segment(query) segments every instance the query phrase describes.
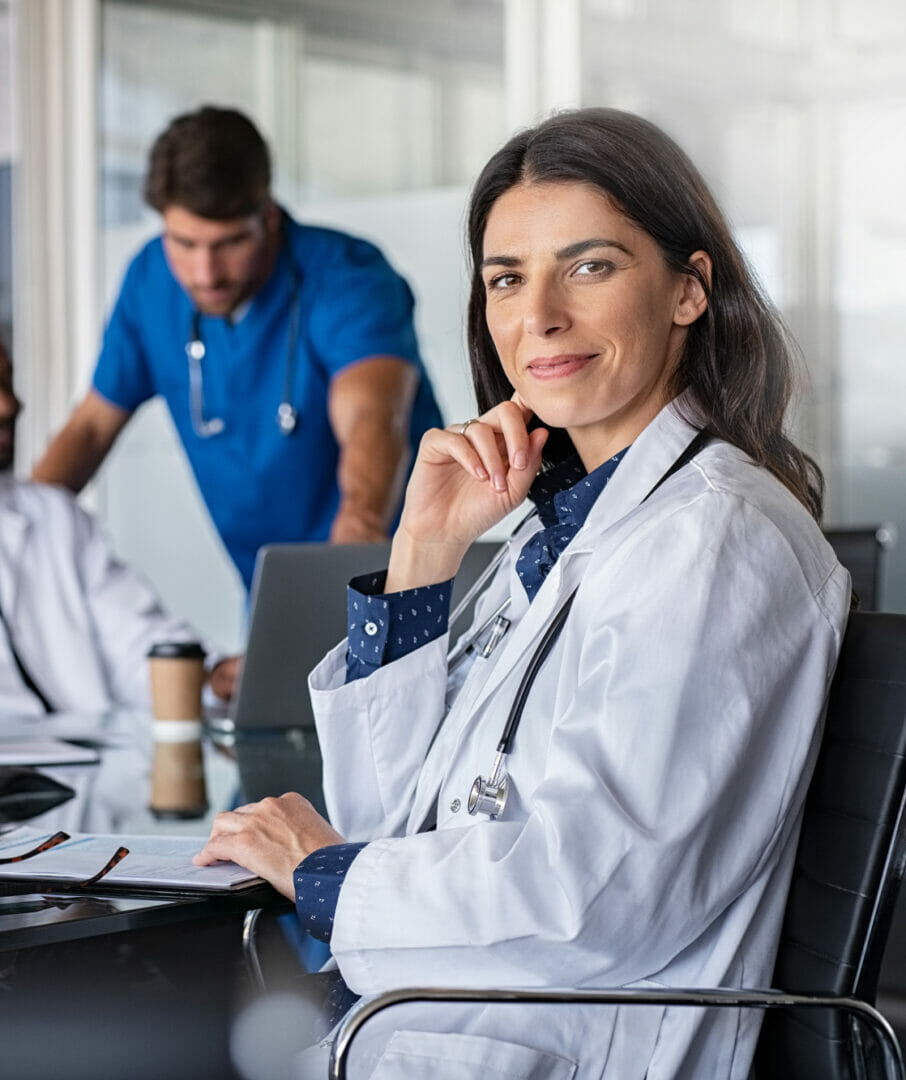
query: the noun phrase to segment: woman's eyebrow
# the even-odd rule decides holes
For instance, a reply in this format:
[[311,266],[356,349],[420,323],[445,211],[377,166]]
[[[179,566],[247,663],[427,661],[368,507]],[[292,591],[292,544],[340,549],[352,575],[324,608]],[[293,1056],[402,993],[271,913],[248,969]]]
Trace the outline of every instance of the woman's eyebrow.
[[521,260],[513,256],[495,255],[489,255],[483,259],[480,265],[480,271],[490,266],[501,266],[510,268],[518,266]]
[[[620,251],[627,255],[632,256],[633,252],[618,240],[606,238],[589,238],[578,241],[556,251],[555,256],[558,260],[570,259],[590,251],[605,248],[612,248]],[[488,255],[481,261],[480,270],[493,266],[511,268],[519,266],[522,260],[514,256],[500,255]]]
[[631,251],[623,244],[617,240],[605,238],[591,238],[579,241],[562,248],[556,252],[556,258],[561,259],[573,258],[590,250],[602,248],[614,248],[628,255],[632,255]]

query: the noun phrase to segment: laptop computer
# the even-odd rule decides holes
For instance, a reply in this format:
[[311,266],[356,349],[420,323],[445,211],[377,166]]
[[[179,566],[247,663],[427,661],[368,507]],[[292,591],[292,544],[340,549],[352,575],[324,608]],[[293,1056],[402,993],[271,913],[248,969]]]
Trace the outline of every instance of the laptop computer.
[[[386,567],[390,543],[343,545],[298,543],[269,545],[259,550],[253,582],[250,627],[241,676],[231,706],[228,726],[232,731],[243,799],[253,800],[291,790],[299,791],[323,811],[321,791],[321,762],[307,684],[308,674],[331,648],[346,636],[346,585],[353,576]],[[467,553],[455,582],[452,603],[454,608],[500,546],[497,541],[477,541]],[[454,628],[461,632],[470,624],[468,612]]]

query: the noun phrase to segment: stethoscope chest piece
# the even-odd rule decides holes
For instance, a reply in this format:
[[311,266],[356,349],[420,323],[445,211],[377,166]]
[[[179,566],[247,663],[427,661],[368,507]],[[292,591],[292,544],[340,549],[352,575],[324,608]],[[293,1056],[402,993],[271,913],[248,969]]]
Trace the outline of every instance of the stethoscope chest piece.
[[495,772],[489,781],[478,775],[474,781],[468,799],[468,811],[470,815],[486,814],[492,819],[501,816],[506,806],[508,791],[508,778],[505,774],[498,779]]
[[298,420],[298,412],[294,406],[285,400],[280,403],[278,408],[277,421],[280,432],[285,435],[291,435],[296,428]]

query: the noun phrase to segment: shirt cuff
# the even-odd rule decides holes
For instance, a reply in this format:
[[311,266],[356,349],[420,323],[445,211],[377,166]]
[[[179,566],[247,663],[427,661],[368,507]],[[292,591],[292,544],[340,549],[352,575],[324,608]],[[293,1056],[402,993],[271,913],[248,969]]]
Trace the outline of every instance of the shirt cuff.
[[348,870],[358,853],[365,847],[366,843],[353,843],[327,846],[311,853],[293,870],[296,910],[302,928],[319,941],[330,942],[340,890]]
[[351,580],[347,591],[348,641],[346,683],[369,675],[382,666],[406,655],[442,636],[448,628],[453,579],[437,584],[386,594],[382,592],[386,579],[386,571],[363,575]]

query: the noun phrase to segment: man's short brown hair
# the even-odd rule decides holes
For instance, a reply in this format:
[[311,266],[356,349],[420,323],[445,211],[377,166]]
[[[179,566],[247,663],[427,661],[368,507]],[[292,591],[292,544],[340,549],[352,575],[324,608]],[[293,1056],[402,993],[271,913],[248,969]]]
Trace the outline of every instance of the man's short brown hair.
[[213,220],[230,220],[261,212],[270,200],[271,165],[267,146],[254,124],[242,113],[234,109],[203,106],[196,111],[175,117],[152,145],[144,188],[145,201],[161,214],[170,206],[178,206],[196,215]]

